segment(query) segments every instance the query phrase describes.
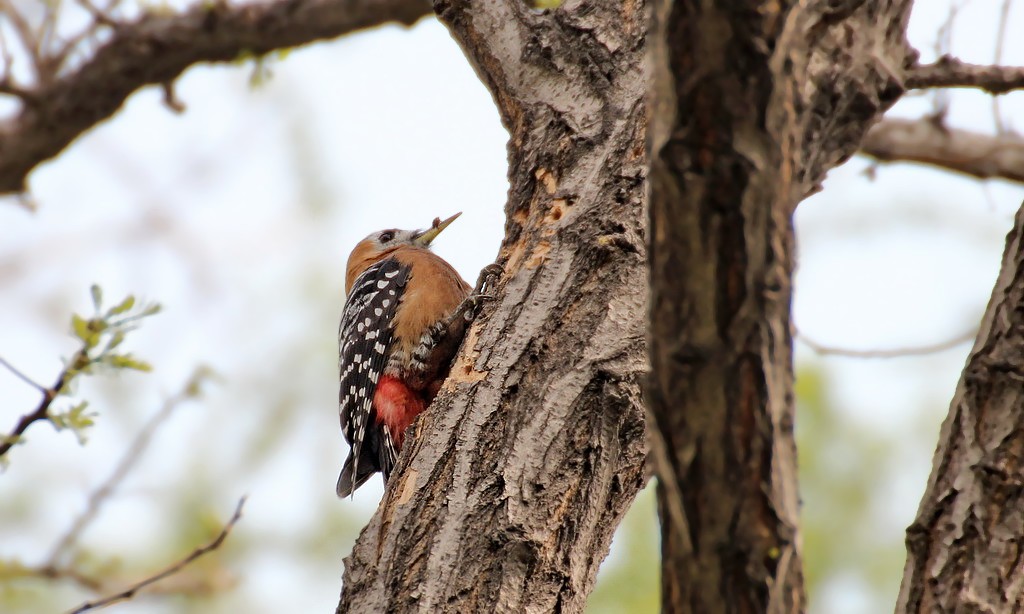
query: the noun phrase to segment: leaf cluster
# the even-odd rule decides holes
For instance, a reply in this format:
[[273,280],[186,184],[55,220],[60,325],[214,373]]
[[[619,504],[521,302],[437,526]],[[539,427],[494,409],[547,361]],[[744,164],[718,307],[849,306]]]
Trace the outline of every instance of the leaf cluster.
[[[71,318],[71,329],[82,345],[66,364],[59,386],[51,392],[55,396],[70,394],[78,376],[94,374],[99,369],[109,369],[114,371],[129,370],[148,372],[152,370],[151,365],[128,352],[119,350],[129,332],[135,329],[143,319],[158,313],[162,309],[158,303],[138,304],[134,296],[129,295],[112,306],[104,309],[102,288],[94,284],[90,289],[94,313],[88,318],[74,312]],[[88,411],[88,401],[79,401],[66,411],[49,413],[49,420],[58,430],[69,429],[74,432],[80,443],[85,443],[85,430],[94,424],[93,419],[97,414]]]

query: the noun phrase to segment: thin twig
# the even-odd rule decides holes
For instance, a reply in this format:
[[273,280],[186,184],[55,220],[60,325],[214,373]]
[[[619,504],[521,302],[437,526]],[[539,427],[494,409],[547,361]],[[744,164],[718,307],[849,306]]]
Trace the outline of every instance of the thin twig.
[[144,588],[179,572],[192,562],[206,554],[219,548],[240,518],[243,506],[247,498],[243,496],[239,501],[232,516],[224,526],[215,539],[203,546],[194,549],[190,554],[156,574],[148,577],[134,584],[123,591],[95,601],[87,601],[75,609],[70,611],[70,614],[79,614],[89,610],[101,608],[122,601],[129,600]]
[[112,9],[119,3],[116,0],[109,2],[107,7],[101,9],[88,0],[77,0],[77,3],[90,14],[94,21],[94,25],[105,25],[114,27],[118,24],[109,14]]
[[48,51],[52,44],[53,38],[55,34],[60,6],[58,0],[49,0],[44,2],[43,17],[37,30],[36,38],[37,52],[43,58],[48,57]]
[[[993,64],[999,66],[1001,63],[1006,34],[1011,0],[1004,0],[1001,10],[1000,19],[998,26]],[[1006,133],[1006,127],[1000,109],[1000,96],[992,96],[992,102],[994,121],[997,134],[1002,135]]]
[[952,42],[954,25],[958,13],[965,3],[958,4],[954,2],[950,4],[946,18],[937,30],[935,42],[933,48],[935,52],[936,56],[942,56],[950,53],[952,49]]
[[0,11],[9,21],[18,37],[22,47],[31,60],[35,75],[37,79],[41,77],[42,62],[39,54],[36,36],[31,27],[24,17],[13,5],[9,0],[0,0]]
[[823,356],[829,355],[854,358],[869,359],[887,359],[926,355],[946,351],[974,339],[977,334],[977,329],[973,328],[957,336],[941,342],[927,345],[888,349],[858,350],[831,346],[823,344],[808,337],[804,333],[797,332],[798,340],[816,353]]
[[84,574],[72,568],[61,568],[50,566],[46,566],[37,568],[25,570],[33,575],[52,580],[68,579],[86,589],[94,592],[98,592],[102,590],[104,586],[102,582],[97,579]]
[[202,370],[197,370],[182,387],[180,391],[165,400],[163,406],[145,425],[139,432],[111,474],[88,498],[86,509],[78,516],[65,534],[54,547],[43,568],[56,568],[61,563],[60,558],[73,547],[87,527],[95,520],[101,507],[110,497],[118,486],[136,464],[150,444],[156,431],[184,401],[194,397],[198,385],[206,373]]
[[7,43],[7,38],[2,28],[0,28],[0,58],[3,62],[3,74],[1,75],[4,80],[9,79],[14,60]]
[[60,393],[64,386],[69,372],[85,357],[84,350],[79,350],[65,368],[60,373],[54,385],[50,388],[42,390],[43,397],[36,409],[31,413],[22,416],[12,431],[0,443],[0,460],[18,442],[21,436],[33,422],[50,420],[49,410],[53,401]]
[[113,13],[120,4],[120,0],[111,0],[102,8],[96,6],[87,0],[75,0],[83,9],[91,15],[92,20],[88,26],[73,36],[68,38],[62,46],[53,54],[52,62],[58,72],[62,68],[72,52],[77,50],[84,41],[91,39],[95,42],[95,38],[103,26],[115,30],[119,27],[120,23]]
[[31,90],[16,84],[9,75],[5,75],[0,80],[0,94],[12,96],[20,98],[26,103],[34,103],[36,99]]
[[53,53],[50,58],[51,65],[58,76],[61,71],[73,52],[79,49],[81,44],[96,33],[97,24],[93,21],[89,26],[64,40],[60,46]]
[[48,389],[44,386],[36,382],[28,376],[16,368],[10,363],[2,357],[0,357],[0,364],[14,375],[26,383],[44,394],[48,394]]
[[[947,16],[937,32],[934,47],[936,57],[944,57],[951,54],[952,48],[952,38],[955,20],[960,7],[954,2],[950,4]],[[944,89],[938,88],[932,90],[933,96],[933,115],[941,117],[948,113],[950,104],[950,93]]]
[[99,8],[87,0],[75,0],[92,18],[88,26],[72,36],[68,37],[58,49],[48,58],[55,74],[59,74],[72,53],[80,48],[83,42],[95,36],[103,26],[114,29],[118,28],[119,23],[112,13],[119,4],[119,0],[110,0],[105,7]]

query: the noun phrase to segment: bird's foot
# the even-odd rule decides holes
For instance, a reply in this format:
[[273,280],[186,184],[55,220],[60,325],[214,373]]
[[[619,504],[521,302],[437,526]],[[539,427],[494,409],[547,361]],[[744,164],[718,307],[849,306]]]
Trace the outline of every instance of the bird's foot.
[[467,309],[463,312],[467,321],[474,319],[483,303],[496,298],[495,292],[497,283],[501,275],[504,271],[500,264],[493,263],[486,266],[482,269],[475,287],[472,293],[466,298],[465,302]]

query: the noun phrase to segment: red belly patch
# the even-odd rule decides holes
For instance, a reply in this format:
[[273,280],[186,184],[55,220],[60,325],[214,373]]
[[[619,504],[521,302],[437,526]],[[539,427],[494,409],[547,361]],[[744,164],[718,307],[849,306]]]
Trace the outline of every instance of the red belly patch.
[[374,396],[373,403],[377,416],[377,423],[387,427],[398,450],[401,449],[405,430],[426,407],[424,399],[416,392],[410,389],[399,379],[385,375],[380,377]]

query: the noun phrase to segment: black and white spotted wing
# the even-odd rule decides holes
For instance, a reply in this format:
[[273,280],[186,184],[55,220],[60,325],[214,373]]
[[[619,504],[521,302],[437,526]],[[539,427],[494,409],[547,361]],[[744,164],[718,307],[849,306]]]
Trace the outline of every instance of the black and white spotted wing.
[[357,278],[347,299],[339,331],[340,407],[340,420],[343,434],[352,447],[338,481],[337,490],[339,496],[346,497],[375,472],[384,469],[380,465],[381,453],[385,445],[376,429],[376,418],[372,403],[378,380],[387,364],[387,358],[393,339],[394,320],[399,301],[410,274],[410,269],[393,258],[387,258],[371,266]]

